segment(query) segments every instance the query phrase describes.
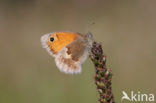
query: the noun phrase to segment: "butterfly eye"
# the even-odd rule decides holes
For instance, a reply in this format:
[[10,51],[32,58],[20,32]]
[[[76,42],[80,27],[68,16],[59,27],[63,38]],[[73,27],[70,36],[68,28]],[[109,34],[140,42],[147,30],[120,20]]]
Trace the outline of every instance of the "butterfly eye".
[[51,37],[50,40],[52,43],[54,41],[54,37]]

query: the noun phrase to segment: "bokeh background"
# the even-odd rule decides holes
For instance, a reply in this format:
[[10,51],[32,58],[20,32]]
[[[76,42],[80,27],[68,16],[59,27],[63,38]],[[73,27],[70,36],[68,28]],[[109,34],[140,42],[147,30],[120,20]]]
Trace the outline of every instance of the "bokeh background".
[[[97,99],[99,95],[97,93],[93,78],[95,73],[92,62],[88,59],[83,65],[83,72],[79,75],[68,75],[59,71],[55,65],[54,60],[40,45],[40,37],[46,33],[58,31],[70,31],[83,33],[92,32],[95,40],[101,42],[103,46],[104,52],[107,57],[107,67],[113,69],[113,79],[112,83],[115,99],[117,103],[121,103],[122,92],[123,90],[129,93],[133,90],[134,92],[149,93],[156,94],[156,9],[156,0],[82,0],[0,0],[0,78],[0,103],[98,103]],[[124,103],[128,103],[127,101],[123,101]]]

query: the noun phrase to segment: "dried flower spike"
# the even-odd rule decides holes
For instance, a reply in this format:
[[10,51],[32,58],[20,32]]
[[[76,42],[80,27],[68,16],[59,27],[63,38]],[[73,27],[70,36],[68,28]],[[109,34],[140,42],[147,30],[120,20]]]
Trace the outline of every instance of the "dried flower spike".
[[106,68],[106,56],[103,55],[103,52],[101,44],[96,42],[93,42],[92,46],[91,51],[90,57],[93,63],[94,63],[95,69],[96,74],[95,75],[94,80],[95,78],[95,83],[97,87],[98,92],[100,95],[99,102],[102,103],[115,103],[112,91],[111,82],[112,77],[112,73],[111,69]]

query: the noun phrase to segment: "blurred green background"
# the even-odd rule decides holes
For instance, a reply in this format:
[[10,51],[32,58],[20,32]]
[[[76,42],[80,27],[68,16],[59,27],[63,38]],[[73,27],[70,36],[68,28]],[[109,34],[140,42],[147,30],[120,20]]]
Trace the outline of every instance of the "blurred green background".
[[[46,33],[58,31],[70,31],[83,33],[92,32],[95,40],[102,43],[107,59],[107,67],[112,69],[114,74],[112,83],[115,99],[117,103],[121,103],[122,92],[123,90],[128,93],[132,90],[136,92],[139,91],[142,93],[151,93],[156,94],[156,20],[156,0],[80,0],[0,0],[0,48],[1,46],[0,55],[0,103],[98,103],[97,99],[99,96],[96,90],[93,78],[95,73],[92,62],[88,59],[83,65],[83,69],[81,75],[68,75],[59,71],[55,65],[54,60],[40,45],[40,37]],[[127,101],[123,101],[123,103],[128,103]]]

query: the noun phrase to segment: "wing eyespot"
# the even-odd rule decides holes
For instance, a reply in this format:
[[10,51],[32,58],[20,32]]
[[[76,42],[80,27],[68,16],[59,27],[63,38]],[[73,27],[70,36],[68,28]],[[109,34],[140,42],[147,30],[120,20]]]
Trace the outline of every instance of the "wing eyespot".
[[50,40],[52,42],[54,42],[54,37],[51,37]]

